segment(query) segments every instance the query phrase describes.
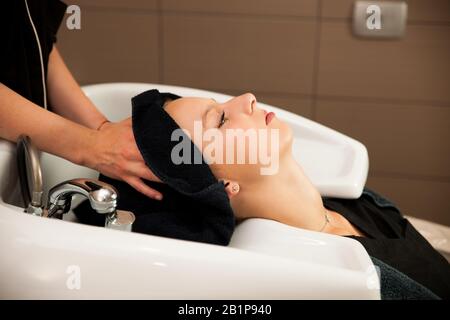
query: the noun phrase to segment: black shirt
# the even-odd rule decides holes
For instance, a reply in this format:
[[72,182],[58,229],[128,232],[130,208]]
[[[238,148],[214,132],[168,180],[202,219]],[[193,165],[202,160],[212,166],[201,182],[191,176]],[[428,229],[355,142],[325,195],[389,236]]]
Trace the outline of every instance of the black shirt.
[[362,196],[358,199],[345,199],[323,198],[325,207],[341,214],[355,226],[365,233],[368,237],[349,236],[360,242],[365,248],[369,255],[382,261],[408,276],[429,289],[443,299],[450,299],[450,269],[448,261],[432,247],[429,243],[411,224],[408,220],[404,218],[399,210],[391,201],[368,189],[364,189]]
[[[40,57],[36,38],[29,18],[24,0],[8,0],[2,2],[0,12],[0,39],[1,43],[0,58],[0,82],[27,99],[41,106],[44,106],[42,78]],[[56,40],[56,33],[65,13],[66,5],[60,1],[56,0],[27,0],[28,5],[32,19],[36,29],[41,47],[45,76],[46,79],[49,55]]]

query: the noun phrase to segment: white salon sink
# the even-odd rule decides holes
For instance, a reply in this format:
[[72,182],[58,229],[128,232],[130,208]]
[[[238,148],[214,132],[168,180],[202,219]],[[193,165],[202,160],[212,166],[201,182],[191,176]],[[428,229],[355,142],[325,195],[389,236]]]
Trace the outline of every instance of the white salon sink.
[[[228,247],[218,246],[113,230],[70,222],[31,216],[22,212],[15,160],[15,145],[0,140],[0,253],[0,298],[27,298],[88,299],[92,298],[165,299],[379,299],[378,279],[370,259],[363,247],[355,240],[290,227],[270,220],[249,219],[238,226]],[[275,111],[278,117],[288,121],[293,127],[296,139],[294,147],[295,155],[304,167],[307,174],[323,195],[358,198],[367,178],[368,161],[366,148],[358,142],[323,126],[285,111],[264,104],[266,109]],[[85,92],[111,120],[120,120],[130,115],[130,98],[145,90],[153,88],[182,95],[211,97],[223,102],[229,96],[195,89],[153,84],[104,84],[84,87]],[[96,178],[98,173],[89,169],[76,166],[64,160],[44,153],[42,159],[45,190],[64,180],[77,177]]]

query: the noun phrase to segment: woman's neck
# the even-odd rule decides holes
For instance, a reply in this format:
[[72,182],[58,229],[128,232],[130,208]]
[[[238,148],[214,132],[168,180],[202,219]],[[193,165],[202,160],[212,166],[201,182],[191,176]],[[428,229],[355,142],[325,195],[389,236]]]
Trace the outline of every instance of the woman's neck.
[[241,185],[240,193],[235,197],[231,199],[232,206],[238,216],[245,218],[258,217],[275,220],[279,222],[293,226],[316,231],[320,231],[326,222],[325,217],[326,210],[323,205],[322,199],[318,191],[307,178],[302,169],[292,157],[286,157],[279,167],[279,173],[269,176],[261,176],[261,178],[245,185]]

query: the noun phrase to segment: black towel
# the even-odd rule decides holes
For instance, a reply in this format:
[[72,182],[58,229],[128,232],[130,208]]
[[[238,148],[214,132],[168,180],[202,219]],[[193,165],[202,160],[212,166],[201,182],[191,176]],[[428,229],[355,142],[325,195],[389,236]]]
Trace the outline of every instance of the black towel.
[[[118,209],[133,211],[137,218],[133,226],[133,231],[148,234],[221,245],[228,245],[236,224],[229,200],[222,182],[216,179],[201,155],[200,151],[187,136],[183,134],[184,141],[189,141],[191,146],[190,163],[175,164],[171,159],[171,149],[181,141],[171,141],[172,132],[180,127],[175,122],[162,107],[166,99],[176,99],[180,97],[170,93],[161,93],[157,90],[149,90],[137,96],[132,99],[132,126],[137,145],[147,165],[164,183],[145,182],[150,186],[162,192],[164,196],[162,201],[153,200],[141,194],[126,183],[100,175],[99,179],[114,186],[119,191]],[[97,214],[90,207],[86,200],[78,206],[74,211],[80,222],[95,225],[104,225],[104,216]],[[195,164],[194,159],[201,159],[201,164]]]
[[378,273],[380,280],[380,291],[382,300],[440,300],[439,297],[428,289],[398,270],[376,258],[372,257],[371,258],[375,266],[379,267]]

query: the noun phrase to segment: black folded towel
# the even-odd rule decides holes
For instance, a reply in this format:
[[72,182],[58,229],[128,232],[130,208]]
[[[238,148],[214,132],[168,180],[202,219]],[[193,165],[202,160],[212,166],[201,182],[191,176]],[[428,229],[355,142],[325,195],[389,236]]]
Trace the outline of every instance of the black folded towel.
[[[167,99],[176,99],[181,97],[170,93],[161,93],[157,90],[153,89],[140,94],[132,99],[132,126],[137,145],[147,165],[164,183],[145,182],[150,186],[162,192],[164,196],[162,201],[153,200],[141,194],[126,183],[100,175],[99,179],[116,187],[119,193],[118,208],[131,211],[136,215],[136,220],[133,226],[133,231],[143,233],[180,239],[223,245],[228,245],[235,226],[234,215],[222,181],[217,180],[204,160],[199,150],[185,134],[183,140],[191,143],[191,163],[174,164],[171,158],[171,151],[180,141],[171,141],[172,132],[180,127],[175,122],[162,108],[164,103]],[[97,214],[90,207],[86,200],[78,206],[74,211],[80,222],[95,225],[104,225],[104,216]],[[194,159],[201,159],[201,164],[195,164]]]

